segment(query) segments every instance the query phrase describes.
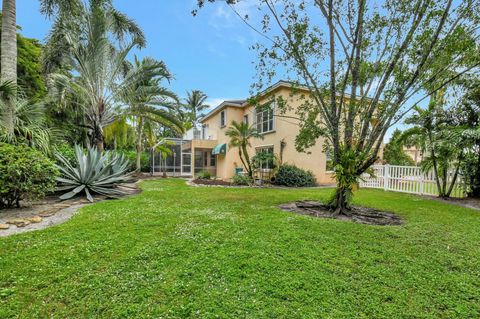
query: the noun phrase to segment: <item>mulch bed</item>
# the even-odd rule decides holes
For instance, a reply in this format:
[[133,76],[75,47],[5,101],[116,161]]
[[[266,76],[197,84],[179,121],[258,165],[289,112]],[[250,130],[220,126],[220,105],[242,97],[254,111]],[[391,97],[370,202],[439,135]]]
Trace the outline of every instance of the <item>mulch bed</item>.
[[283,210],[297,213],[302,215],[306,215],[321,218],[329,218],[348,221],[351,221],[362,224],[388,226],[403,225],[403,219],[393,213],[381,211],[370,208],[355,206],[349,211],[349,215],[341,214],[334,215],[330,209],[320,202],[314,201],[299,201],[280,205],[279,208]]
[[232,184],[232,183],[225,181],[221,180],[209,179],[196,179],[192,181],[192,182],[196,184],[203,185],[222,186],[231,186]]

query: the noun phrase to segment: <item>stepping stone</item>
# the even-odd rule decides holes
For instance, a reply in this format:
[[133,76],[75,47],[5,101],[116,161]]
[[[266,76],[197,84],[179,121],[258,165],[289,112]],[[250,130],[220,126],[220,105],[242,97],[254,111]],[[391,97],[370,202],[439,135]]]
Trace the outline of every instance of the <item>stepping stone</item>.
[[59,210],[47,210],[49,211],[45,211],[38,214],[38,216],[43,218],[47,217],[51,217],[51,216],[55,215],[55,213]]
[[24,227],[30,224],[31,222],[25,219],[13,219],[15,220],[11,220],[7,221],[7,224],[12,224],[18,227]]
[[33,216],[33,217],[26,219],[32,223],[39,223],[43,220],[42,217],[38,216]]
[[0,230],[4,230],[9,229],[10,225],[8,224],[0,224]]

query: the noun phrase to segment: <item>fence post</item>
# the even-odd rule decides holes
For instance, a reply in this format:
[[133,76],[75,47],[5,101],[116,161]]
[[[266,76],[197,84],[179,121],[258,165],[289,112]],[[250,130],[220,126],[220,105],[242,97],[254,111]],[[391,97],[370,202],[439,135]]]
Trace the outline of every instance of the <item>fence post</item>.
[[387,191],[389,187],[389,168],[390,168],[389,164],[385,164],[387,165],[384,165],[384,173],[383,171],[384,179],[384,191]]
[[423,173],[420,168],[420,195],[423,195],[424,193],[424,182],[425,178],[423,177],[425,177],[424,173]]

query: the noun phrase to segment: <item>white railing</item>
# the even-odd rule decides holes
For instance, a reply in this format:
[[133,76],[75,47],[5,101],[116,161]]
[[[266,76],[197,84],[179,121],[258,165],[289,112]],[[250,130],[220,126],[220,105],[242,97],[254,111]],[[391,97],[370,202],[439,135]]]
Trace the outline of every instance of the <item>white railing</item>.
[[[412,166],[380,165],[375,165],[371,167],[373,170],[373,176],[367,173],[363,174],[362,179],[360,182],[360,187],[369,188],[377,188],[392,191],[416,194],[425,195],[438,195],[437,187],[433,171],[426,173],[424,173],[420,167]],[[465,197],[465,184],[461,176],[458,176],[451,195],[453,197]],[[448,174],[447,180],[449,184],[453,177],[453,172]]]

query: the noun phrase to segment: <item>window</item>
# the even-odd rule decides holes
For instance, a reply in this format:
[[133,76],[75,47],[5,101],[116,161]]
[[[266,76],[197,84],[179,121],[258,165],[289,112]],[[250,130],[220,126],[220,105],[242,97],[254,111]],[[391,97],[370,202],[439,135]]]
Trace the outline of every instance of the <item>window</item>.
[[216,165],[216,155],[211,154],[210,157],[210,166],[215,167]]
[[274,164],[274,147],[272,146],[268,146],[266,147],[261,147],[256,149],[256,154],[264,153],[268,155],[265,160],[261,160],[260,167],[262,169],[268,169],[273,168]]
[[244,123],[248,125],[249,125],[249,118],[248,114],[246,115],[244,115],[243,120]]
[[220,126],[223,127],[226,125],[226,111],[224,110],[225,111],[221,111],[220,116]]
[[259,133],[265,133],[273,131],[273,108],[269,107],[265,107],[267,108],[257,110],[256,113],[256,128]]
[[209,154],[208,152],[204,152],[203,156],[205,157],[203,157],[204,161],[204,167],[207,167],[208,165],[208,154]]
[[193,139],[196,140],[200,140],[201,138],[201,131],[198,129],[194,127],[193,130]]

